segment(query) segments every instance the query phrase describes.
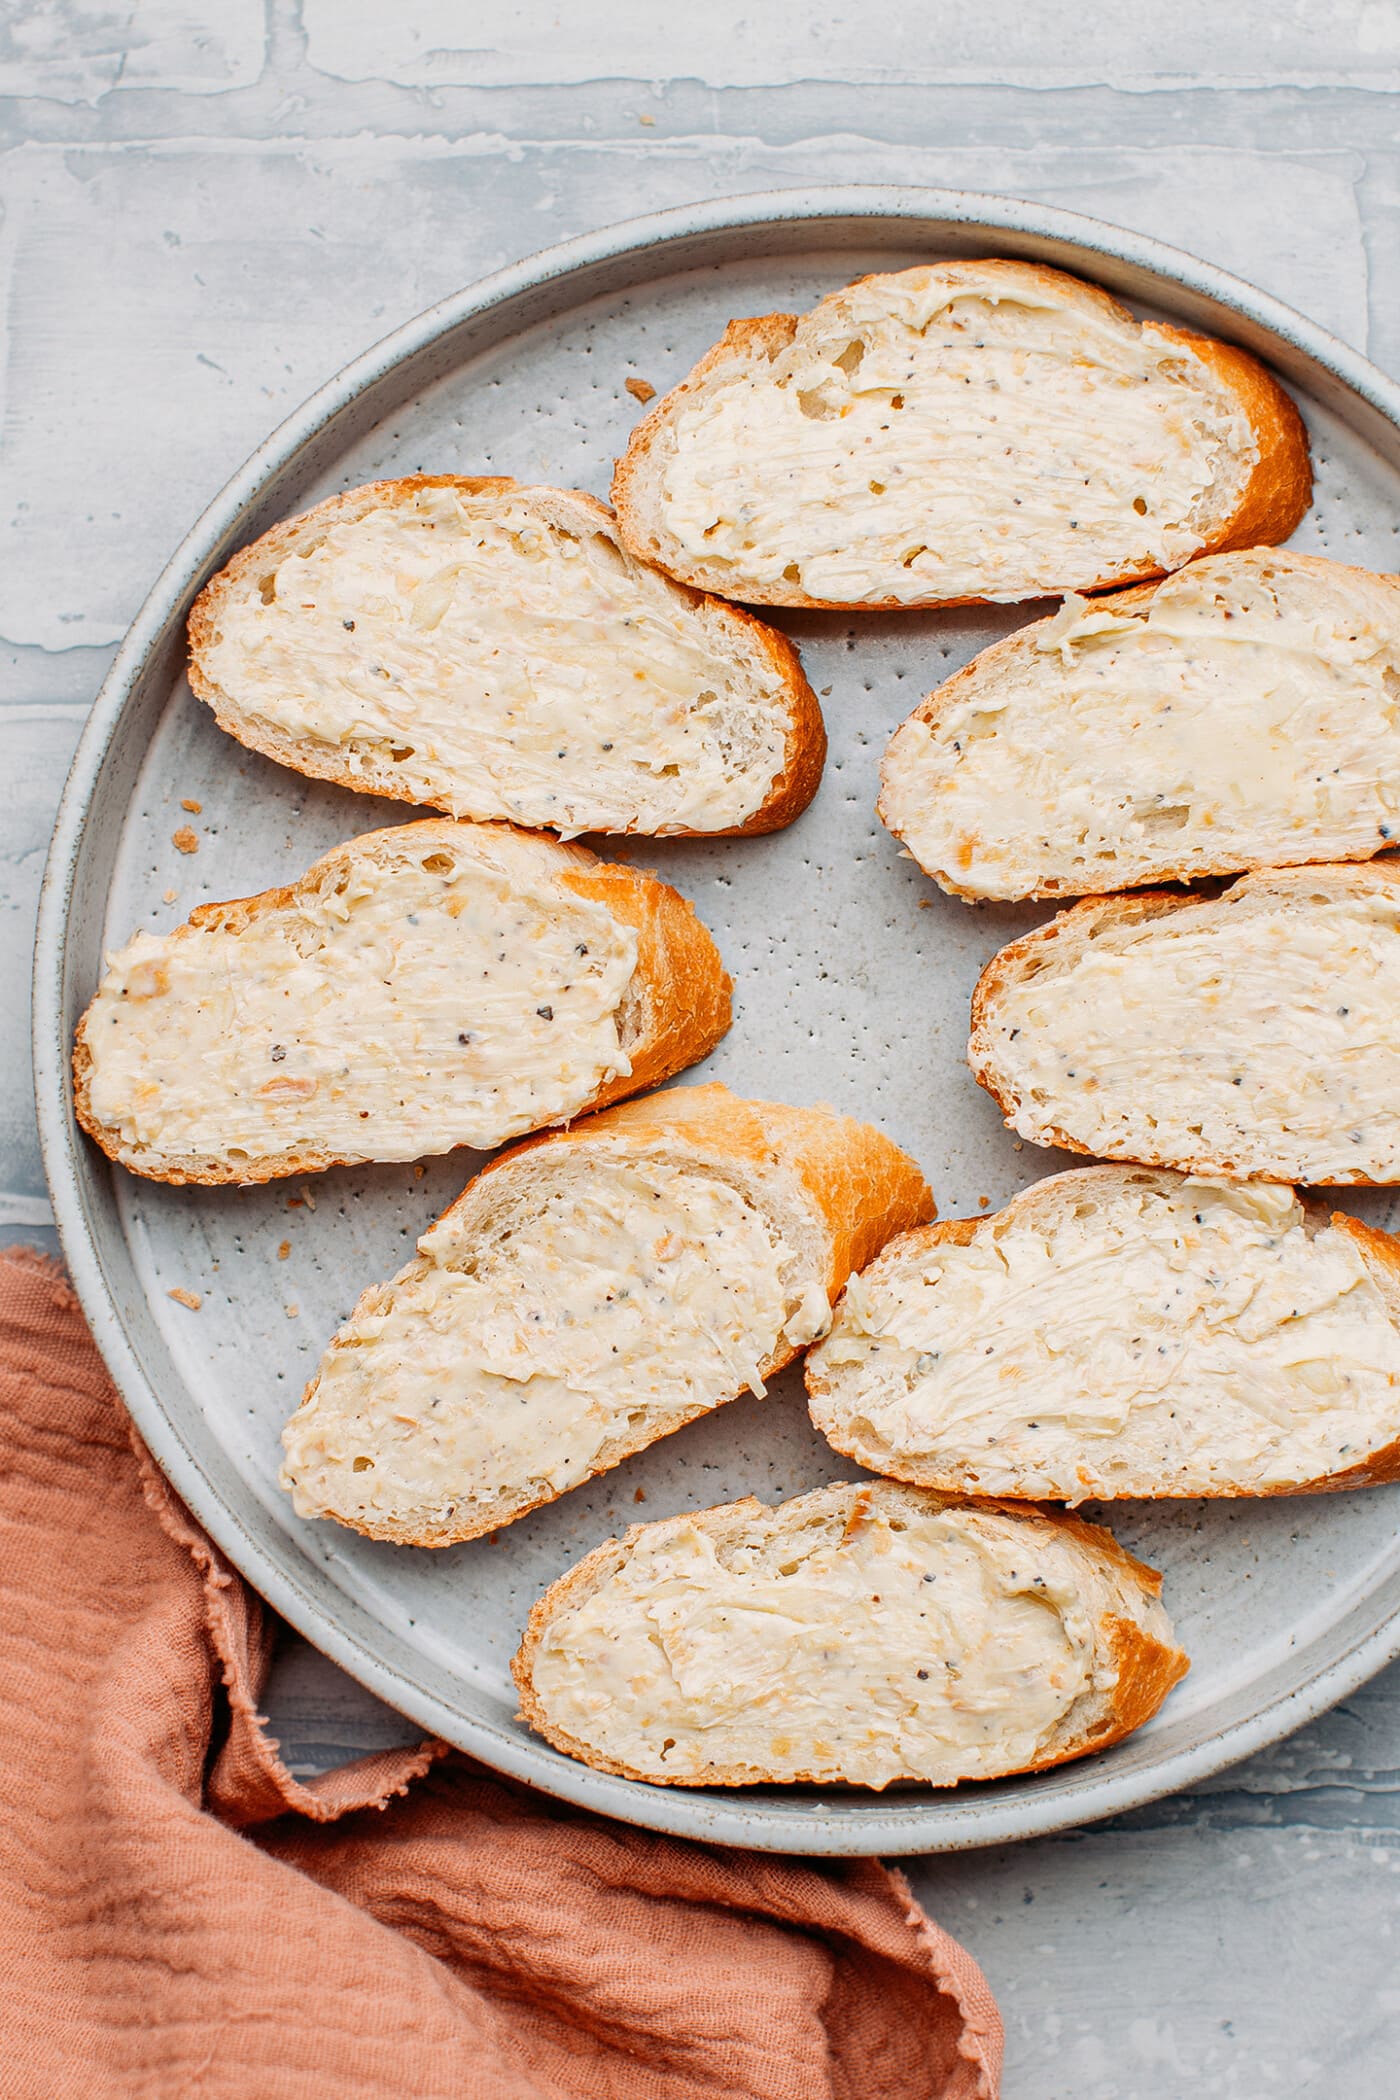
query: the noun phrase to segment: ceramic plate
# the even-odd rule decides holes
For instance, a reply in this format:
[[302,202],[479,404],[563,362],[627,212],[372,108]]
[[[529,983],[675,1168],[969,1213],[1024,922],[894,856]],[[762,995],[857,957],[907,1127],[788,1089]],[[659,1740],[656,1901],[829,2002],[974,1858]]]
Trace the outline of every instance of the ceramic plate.
[[[564,1568],[626,1523],[755,1493],[770,1502],[853,1472],[810,1429],[796,1371],[486,1541],[439,1552],[396,1548],[294,1517],[276,1482],[280,1429],[327,1339],[366,1283],[391,1274],[478,1164],[471,1155],[239,1190],[164,1187],[116,1171],[74,1130],[67,1048],[108,944],[180,923],[193,905],[285,882],[330,845],[411,813],[285,772],[223,736],[183,678],[183,619],[207,575],[272,522],[356,483],[412,471],[493,472],[607,493],[612,463],[641,412],[625,379],[669,388],[735,315],[800,309],[865,270],[989,253],[1049,262],[1102,282],[1138,310],[1235,339],[1272,363],[1300,401],[1311,428],[1319,484],[1296,544],[1380,569],[1393,566],[1400,505],[1400,391],[1325,332],[1240,282],[1161,245],[1079,217],[982,195],[873,188],[751,196],[658,215],[556,247],[435,307],[352,364],[274,434],[205,514],[153,589],[92,712],[61,807],[42,905],[36,981],[36,1062],[45,1152],[64,1249],[92,1327],[146,1441],[180,1493],[240,1570],[308,1637],[386,1700],[494,1767],[637,1824],[756,1847],[820,1854],[930,1851],[1042,1833],[1133,1806],[1204,1776],[1315,1715],[1400,1650],[1398,1490],[1253,1503],[1118,1506],[1113,1528],[1166,1574],[1166,1599],[1194,1668],[1154,1721],[1112,1752],[1035,1777],[950,1790],[662,1789],[593,1773],[548,1749],[517,1723],[508,1666],[531,1602]],[[779,614],[824,701],[832,749],[818,800],[787,832],[753,840],[626,842],[603,850],[658,870],[693,899],[737,980],[735,1028],[703,1069],[740,1092],[836,1106],[877,1121],[922,1162],[945,1217],[997,1204],[1063,1161],[1015,1142],[963,1064],[970,990],[985,959],[1047,911],[964,904],[942,895],[898,849],[873,816],[879,756],[894,725],[975,651],[1046,607],[931,614]],[[1378,1224],[1395,1208],[1384,1193],[1346,1203]],[[198,854],[177,851],[171,834],[195,827]]]

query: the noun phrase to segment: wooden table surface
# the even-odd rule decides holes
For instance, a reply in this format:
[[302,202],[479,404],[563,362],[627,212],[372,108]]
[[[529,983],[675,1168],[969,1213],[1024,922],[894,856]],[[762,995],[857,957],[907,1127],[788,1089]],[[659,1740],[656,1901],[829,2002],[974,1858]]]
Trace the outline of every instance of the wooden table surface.
[[[722,0],[679,11],[627,0],[10,0],[0,13],[0,265],[7,320],[0,455],[5,551],[0,573],[0,1237],[53,1246],[28,1077],[27,979],[34,910],[53,810],[87,707],[146,588],[199,510],[274,423],[352,354],[435,299],[552,241],[649,209],[734,192],[818,182],[900,181],[1006,192],[1092,213],[1192,249],[1302,308],[1393,372],[1399,370],[1400,6],[1395,0],[1118,0],[849,1],[845,6]],[[1393,2100],[1400,2088],[1400,1665],[1310,1728],[1198,1790],[1080,1834],[910,1864],[919,1894],[986,1966],[1008,2021],[1006,2100]],[[288,1640],[269,1693],[271,1717],[294,1768],[308,1772],[413,1731],[300,1642]]]

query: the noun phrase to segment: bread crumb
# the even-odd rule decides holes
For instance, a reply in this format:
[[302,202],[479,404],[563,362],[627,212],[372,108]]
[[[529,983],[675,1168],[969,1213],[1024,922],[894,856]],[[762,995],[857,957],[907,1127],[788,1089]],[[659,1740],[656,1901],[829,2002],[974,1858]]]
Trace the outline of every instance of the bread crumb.
[[833,686],[829,685],[825,688],[821,689],[820,693],[820,697],[825,698],[830,697],[833,690]]
[[628,376],[624,382],[626,391],[640,403],[644,404],[655,398],[656,388],[645,380],[634,376]]
[[304,1207],[304,1202],[302,1196],[296,1195],[287,1198],[286,1203],[286,1207],[291,1210]]
[[645,127],[654,127],[656,123],[656,118],[652,115],[644,114],[639,117],[639,124]]
[[280,1261],[284,1261],[289,1258],[291,1250],[291,1245],[290,1241],[284,1239],[279,1245],[277,1251],[277,1257]]
[[177,900],[178,892],[172,888],[168,888],[163,894],[163,901],[167,904],[174,904]]
[[988,1195],[983,1194],[978,1197],[978,1208],[984,1210],[989,1207],[991,1199]]
[[199,838],[190,826],[182,826],[172,834],[172,842],[182,854],[191,855],[199,851]]
[[202,1295],[181,1287],[176,1287],[169,1290],[168,1296],[172,1299],[191,1310],[196,1311],[200,1310],[202,1305]]
[[414,1168],[414,1176],[415,1180],[421,1180],[424,1176],[426,1172],[426,1167],[421,1163],[417,1163]]
[[300,1193],[305,1206],[314,1213],[317,1207],[316,1200],[309,1188],[303,1183]]
[[635,1490],[633,1499],[635,1503],[643,1503],[647,1500],[645,1490],[639,1486]]
[[289,1303],[284,1308],[285,1315],[289,1320],[299,1317],[300,1308],[298,1304],[294,1303]]
[[918,906],[919,909],[928,909],[932,908],[935,900],[928,898],[919,899]]
[[181,804],[182,809],[190,813],[197,814],[202,813],[203,806],[200,801],[192,798],[183,798]]

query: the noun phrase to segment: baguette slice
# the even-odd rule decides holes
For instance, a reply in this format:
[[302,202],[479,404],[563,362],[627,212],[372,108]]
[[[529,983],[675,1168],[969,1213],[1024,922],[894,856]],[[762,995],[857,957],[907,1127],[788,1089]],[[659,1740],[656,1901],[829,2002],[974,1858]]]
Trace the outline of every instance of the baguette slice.
[[712,940],[684,898],[648,874],[598,861],[586,850],[508,828],[432,819],[363,836],[329,852],[292,885],[231,903],[200,906],[185,925],[162,937],[141,932],[115,954],[76,1035],[74,1104],[80,1122],[110,1156],[141,1175],[172,1182],[258,1182],[350,1162],[408,1160],[466,1145],[483,1149],[652,1085],[705,1055],[730,1025],[730,985]]
[[883,761],[879,815],[941,888],[963,897],[1007,900],[1080,894],[1300,862],[1370,858],[1400,834],[1400,727],[1393,700],[1400,683],[1400,579],[1286,551],[1258,548],[1197,561],[1161,583],[1090,601],[1070,596],[1058,613],[985,650],[927,699],[896,732]]
[[1061,1513],[942,1495],[886,1481],[829,1486],[772,1509],[752,1498],[634,1528],[591,1553],[535,1604],[514,1668],[523,1718],[558,1749],[603,1771],[659,1783],[732,1786],[803,1781],[882,1787],[909,1780],[942,1785],[1042,1769],[1108,1746],[1147,1720],[1188,1666],[1159,1600],[1160,1576],[1121,1550],[1108,1532]]
[[1161,892],[1085,900],[991,958],[973,994],[969,1064],[1018,1134],[1043,1145],[1212,1176],[1321,1184],[1387,1184],[1400,1179],[1400,868],[1378,865],[1285,869],[1248,874],[1214,900]]
[[205,587],[190,615],[190,684],[225,730],[256,751],[315,778],[471,818],[562,830],[685,835],[770,832],[792,821],[816,793],[826,750],[821,713],[790,642],[743,611],[681,588],[622,550],[607,509],[582,492],[522,487],[510,479],[416,476],[358,487],[276,527],[245,549]]
[[1101,289],[1049,268],[997,259],[932,264],[863,279],[825,298],[811,313],[732,322],[723,338],[635,430],[612,487],[623,543],[686,583],[758,604],[872,609],[1010,601],[1155,577],[1204,552],[1285,539],[1308,506],[1311,479],[1306,436],[1294,404],[1262,366],[1234,346],[1135,318]]
[[283,1482],[301,1516],[330,1517],[372,1537],[438,1547],[493,1531],[747,1390],[755,1392],[829,1323],[831,1304],[850,1272],[893,1232],[933,1215],[930,1194],[914,1163],[873,1127],[824,1111],[745,1101],[716,1084],[664,1093],[592,1116],[565,1134],[527,1141],[491,1164],[420,1241],[417,1257],[387,1284],[369,1289],[332,1342],[285,1432]]
[[830,1332],[805,1360],[812,1421],[836,1448],[878,1472],[938,1490],[1061,1500],[1286,1494],[1355,1487],[1400,1479],[1400,1242],[1345,1215],[1308,1213],[1286,1186],[1208,1184],[1142,1168],[1092,1167],[1046,1178],[991,1217],[950,1221],[901,1235],[847,1285]]

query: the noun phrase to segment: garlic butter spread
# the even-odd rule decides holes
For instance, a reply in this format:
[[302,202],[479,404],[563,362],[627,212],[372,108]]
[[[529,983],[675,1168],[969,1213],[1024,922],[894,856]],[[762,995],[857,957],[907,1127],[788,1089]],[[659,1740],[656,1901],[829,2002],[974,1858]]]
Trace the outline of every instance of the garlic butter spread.
[[444,850],[407,847],[358,861],[282,906],[255,912],[241,931],[194,927],[163,938],[141,933],[114,954],[86,1020],[92,1113],[130,1145],[175,1158],[193,1154],[225,1161],[313,1153],[355,1160],[408,1160],[462,1145],[485,1148],[576,1111],[609,1076],[630,1070],[617,1018],[636,963],[636,935],[603,907],[551,883],[512,877]]
[[1282,558],[1262,571],[1257,558],[1224,556],[1201,563],[1162,583],[1148,606],[1131,611],[1074,597],[983,678],[967,680],[929,722],[913,716],[895,735],[886,760],[881,814],[929,873],[967,895],[1006,899],[1049,891],[1090,893],[1156,877],[1332,857],[1368,856],[1400,834],[1400,594],[1391,588],[1329,590]]
[[722,1543],[686,1517],[645,1528],[613,1575],[552,1618],[533,1660],[533,1688],[550,1721],[588,1748],[647,1776],[700,1780],[712,1769],[741,1766],[777,1781],[807,1777],[880,1787],[906,1776],[944,1783],[1016,1770],[1032,1762],[1064,1727],[1076,1704],[1112,1687],[1115,1671],[1096,1650],[1095,1629],[1067,1550],[1002,1515],[962,1510],[922,1511],[872,1511],[846,1539],[839,1521],[788,1529],[775,1511],[751,1543]]
[[785,763],[787,706],[780,672],[666,579],[629,559],[597,524],[571,532],[545,519],[522,497],[471,498],[448,488],[428,488],[355,517],[328,518],[313,544],[222,595],[202,671],[242,713],[283,735],[319,745],[371,788],[391,777],[417,800],[464,815],[563,830],[713,830],[740,823],[762,805]]
[[1123,574],[1178,567],[1202,547],[1209,528],[1234,510],[1259,453],[1250,425],[1229,391],[1188,346],[998,269],[980,283],[968,266],[920,268],[855,285],[815,309],[774,362],[717,372],[671,418],[672,441],[660,473],[659,524],[718,589],[787,584],[811,597],[840,602],[970,597],[1011,601]]
[[1076,1204],[1069,1175],[1063,1199],[1014,1203],[963,1247],[916,1236],[849,1283],[832,1332],[809,1360],[820,1423],[866,1465],[980,1493],[1069,1500],[1129,1494],[1186,1495],[1292,1486],[1347,1469],[1400,1436],[1400,1338],[1355,1241],[1330,1225],[1311,1237],[1292,1190],[1266,1184],[1223,1186],[1143,1173]]
[[1015,1104],[1011,1119],[1018,1134],[1047,1143],[1056,1128],[1099,1156],[1168,1164],[1220,1160],[1233,1171],[1304,1183],[1400,1179],[1400,895],[1366,887],[1340,896],[1293,879],[1263,891],[1248,877],[1220,901],[1191,903],[1138,924],[1110,921],[1067,960],[1051,946],[1038,973],[1006,982],[991,997],[977,1046],[980,1065]]
[[658,1160],[620,1161],[602,1155],[565,1169],[551,1188],[527,1177],[528,1207],[512,1208],[508,1231],[481,1232],[450,1215],[419,1241],[421,1259],[340,1330],[322,1361],[316,1384],[285,1431],[285,1477],[300,1515],[331,1515],[366,1528],[448,1538],[488,1527],[494,1515],[566,1490],[591,1474],[603,1448],[646,1423],[650,1442],[693,1412],[763,1388],[763,1369],[784,1345],[802,1346],[826,1328],[830,1315],[825,1289],[743,1194],[711,1175]]

